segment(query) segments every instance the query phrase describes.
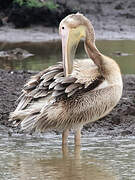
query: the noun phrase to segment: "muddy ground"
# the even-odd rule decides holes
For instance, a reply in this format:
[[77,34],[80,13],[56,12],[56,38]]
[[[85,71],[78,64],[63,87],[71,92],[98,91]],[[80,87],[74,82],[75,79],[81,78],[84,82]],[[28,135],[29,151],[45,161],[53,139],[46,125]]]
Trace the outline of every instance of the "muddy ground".
[[[104,118],[94,123],[89,124],[84,127],[82,133],[92,132],[97,134],[95,135],[109,135],[113,136],[122,135],[122,136],[129,135],[135,135],[135,82],[135,75],[124,75],[123,78],[124,84],[124,88],[123,95],[119,103],[114,109],[111,113]],[[16,105],[16,100],[19,96],[22,88],[27,79],[32,75],[36,73],[35,72],[25,71],[10,71],[0,70],[0,123],[4,125],[8,126],[8,119],[9,113],[15,109]]]

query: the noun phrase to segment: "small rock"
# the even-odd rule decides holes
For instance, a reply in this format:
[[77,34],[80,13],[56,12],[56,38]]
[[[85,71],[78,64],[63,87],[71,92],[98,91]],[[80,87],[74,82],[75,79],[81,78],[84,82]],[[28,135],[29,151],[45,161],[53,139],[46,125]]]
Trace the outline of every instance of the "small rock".
[[124,9],[123,6],[123,4],[121,3],[115,6],[116,11],[117,10],[121,10]]
[[129,130],[126,130],[120,133],[122,134],[120,135],[125,136],[133,133]]
[[123,31],[125,29],[121,28],[120,27],[120,31]]
[[0,51],[0,58],[2,58],[8,60],[19,60],[17,59],[21,60],[29,57],[35,55],[33,54],[32,54],[25,50],[20,48],[17,48],[13,50],[4,51]]
[[0,21],[0,27],[3,26],[3,22],[1,18]]

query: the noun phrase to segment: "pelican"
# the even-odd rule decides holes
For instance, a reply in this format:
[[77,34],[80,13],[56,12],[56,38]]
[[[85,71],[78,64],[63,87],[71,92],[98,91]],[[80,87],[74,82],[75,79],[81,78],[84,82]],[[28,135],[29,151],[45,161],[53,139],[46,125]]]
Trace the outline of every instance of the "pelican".
[[[15,111],[10,114],[10,118],[9,120],[13,122],[14,126],[19,126],[23,131],[38,132],[44,132],[48,130],[57,130],[62,131],[62,143],[63,145],[67,144],[67,140],[70,129],[73,129],[75,134],[74,138],[75,140],[75,145],[80,145],[81,130],[84,124],[95,121],[107,115],[116,105],[121,98],[123,86],[120,69],[117,63],[112,59],[100,53],[95,44],[95,36],[94,29],[90,21],[83,15],[79,13],[66,16],[60,23],[59,28],[59,32],[62,39],[62,52],[63,60],[62,62],[48,68],[34,76],[32,76],[28,82],[24,86],[21,97],[19,99],[19,103]],[[79,60],[79,59],[74,60],[76,49],[81,39],[83,38],[85,50],[88,56],[88,59]]]

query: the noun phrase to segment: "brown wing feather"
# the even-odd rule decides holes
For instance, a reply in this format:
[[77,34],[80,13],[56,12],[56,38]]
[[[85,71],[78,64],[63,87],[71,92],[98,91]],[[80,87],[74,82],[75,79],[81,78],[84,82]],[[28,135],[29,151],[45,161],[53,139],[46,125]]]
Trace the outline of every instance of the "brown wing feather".
[[88,87],[88,90],[93,89],[99,85],[103,80],[103,78],[98,71],[98,68],[89,60],[82,61],[80,60],[76,60],[74,64],[73,73],[68,77],[64,77],[63,68],[62,63],[57,64],[59,65],[52,66],[49,68],[32,77],[31,78],[26,84],[24,87],[25,97],[30,97],[33,99],[40,98],[41,93],[41,97],[46,96],[49,92],[53,92],[54,97],[55,96],[59,96],[59,94],[64,94],[68,96],[69,96],[68,93],[72,94],[72,96],[75,89],[77,90],[74,92],[84,89],[85,91]]
[[28,82],[24,85],[23,93],[24,95],[19,98],[19,102],[20,101],[16,110],[22,110],[26,108],[33,99],[41,98],[46,96],[53,90],[49,89],[49,85],[53,82],[53,78],[56,74],[61,72],[63,71],[63,67],[62,64],[58,63],[60,64],[52,66],[45,70],[41,72],[36,75],[32,76]]
[[[78,60],[74,62],[74,64],[73,71],[71,75],[67,77],[64,77],[63,67],[62,63],[60,63],[54,66],[52,66],[36,75],[31,77],[31,78],[26,84],[24,87],[23,91],[23,95],[21,96],[20,101],[17,108],[16,109],[14,114],[14,111],[10,117],[10,121],[18,120],[19,114],[23,113],[20,115],[20,120],[21,124],[25,124],[25,121],[27,125],[28,123],[30,128],[30,123],[31,123],[33,127],[34,122],[33,121],[36,123],[38,116],[43,113],[41,113],[43,109],[48,107],[45,101],[47,100],[48,103],[50,103],[49,99],[53,99],[53,101],[51,101],[51,105],[49,104],[53,108],[52,103],[53,105],[54,100],[60,103],[60,99],[63,98],[66,100],[70,97],[75,96],[79,93],[90,91],[97,87],[102,83],[104,79],[100,74],[97,67],[93,64],[92,64],[90,60],[86,60],[82,61]],[[25,110],[28,114],[25,116]],[[48,126],[46,125],[45,127],[45,124],[43,129]],[[35,111],[37,114],[33,114]],[[25,119],[21,118],[21,117],[25,117]],[[55,107],[53,110],[55,111]],[[62,119],[62,117],[58,119]],[[41,99],[41,101],[38,100]]]

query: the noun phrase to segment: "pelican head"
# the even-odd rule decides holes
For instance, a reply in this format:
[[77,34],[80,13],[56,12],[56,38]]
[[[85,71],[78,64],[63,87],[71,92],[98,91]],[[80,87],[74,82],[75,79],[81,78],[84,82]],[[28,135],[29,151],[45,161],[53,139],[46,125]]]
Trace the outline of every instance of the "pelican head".
[[92,25],[90,21],[80,13],[76,13],[78,14],[73,14],[69,15],[66,17],[60,22],[59,31],[60,34],[62,39],[62,56],[63,56],[65,76],[67,76],[72,73],[73,61],[75,55],[76,49],[80,40],[83,38],[84,38],[86,42],[87,37],[88,39],[88,34],[91,42],[94,43],[95,41],[94,34],[94,30]]

